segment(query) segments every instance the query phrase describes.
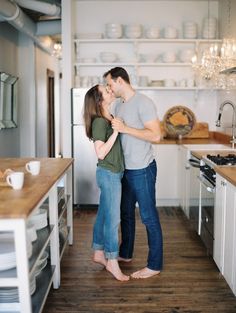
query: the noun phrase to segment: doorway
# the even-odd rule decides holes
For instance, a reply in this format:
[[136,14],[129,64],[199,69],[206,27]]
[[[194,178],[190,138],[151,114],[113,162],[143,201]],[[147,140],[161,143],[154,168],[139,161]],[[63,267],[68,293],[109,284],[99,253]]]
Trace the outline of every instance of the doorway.
[[48,132],[47,136],[48,146],[48,157],[55,157],[55,103],[54,86],[55,82],[53,81],[55,80],[54,76],[54,72],[48,69],[47,70],[47,96],[48,108],[48,112],[47,116],[48,116],[47,126]]

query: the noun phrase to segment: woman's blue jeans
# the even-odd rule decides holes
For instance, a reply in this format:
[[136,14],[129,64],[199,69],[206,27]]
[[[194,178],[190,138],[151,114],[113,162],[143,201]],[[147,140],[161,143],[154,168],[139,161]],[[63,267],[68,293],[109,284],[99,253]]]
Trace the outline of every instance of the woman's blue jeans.
[[163,242],[161,225],[160,224],[158,212],[156,208],[155,191],[155,187],[157,171],[156,161],[154,160],[148,167],[136,170],[125,170],[123,179],[122,180],[122,189],[121,212],[121,227],[122,241],[120,247],[120,251],[119,255],[123,258],[132,258],[134,246],[135,234],[135,208],[136,202],[138,202],[141,219],[146,228],[149,248],[147,263],[147,268],[154,270],[161,270],[163,265]]
[[93,239],[92,248],[95,250],[104,250],[105,256],[108,259],[114,259],[118,257],[119,253],[119,238],[118,233],[120,222],[120,214],[121,192],[121,180],[123,176],[123,172],[115,173],[101,167],[97,167],[96,174],[97,185],[100,189],[100,199],[99,206],[93,230]]

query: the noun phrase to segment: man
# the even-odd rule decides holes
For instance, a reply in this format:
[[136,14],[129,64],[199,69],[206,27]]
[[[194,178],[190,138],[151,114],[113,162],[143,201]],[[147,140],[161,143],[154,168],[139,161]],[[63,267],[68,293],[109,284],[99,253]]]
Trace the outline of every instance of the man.
[[111,121],[113,129],[121,133],[121,139],[125,162],[125,170],[122,182],[121,219],[121,227],[122,241],[120,247],[120,261],[128,262],[132,260],[134,246],[135,232],[135,208],[136,202],[138,202],[141,219],[146,228],[149,248],[147,262],[147,266],[136,272],[131,275],[134,278],[147,278],[159,274],[162,268],[163,262],[163,247],[162,232],[158,214],[156,207],[155,186],[157,169],[154,157],[151,143],[156,143],[160,141],[161,135],[160,125],[155,106],[152,100],[146,96],[134,90],[130,83],[129,77],[125,69],[119,67],[115,67],[104,74],[107,85],[118,99],[114,104],[112,111],[115,118]]

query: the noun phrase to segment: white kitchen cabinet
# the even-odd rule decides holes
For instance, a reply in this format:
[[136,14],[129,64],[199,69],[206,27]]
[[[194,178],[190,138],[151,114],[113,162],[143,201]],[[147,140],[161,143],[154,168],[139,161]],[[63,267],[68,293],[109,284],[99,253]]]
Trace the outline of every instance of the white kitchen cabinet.
[[157,163],[157,173],[156,192],[156,196],[157,206],[161,206],[165,205],[169,206],[174,205],[179,205],[179,200],[178,177],[179,166],[178,159],[178,146],[175,144],[158,144],[154,146],[155,155]]
[[[41,159],[41,169],[39,175],[33,176],[29,173],[25,173],[24,185],[22,191],[14,191],[10,187],[0,188],[0,195],[1,199],[0,208],[0,232],[12,232],[14,237],[16,260],[16,268],[4,271],[0,271],[0,288],[10,287],[18,289],[19,302],[7,303],[0,303],[0,312],[35,313],[41,312],[52,283],[54,288],[59,288],[60,284],[60,260],[67,243],[72,244],[73,240],[72,205],[72,159],[46,159]],[[49,225],[38,231],[38,239],[33,244],[33,253],[28,261],[27,250],[26,224],[31,215],[42,206],[48,209]],[[50,261],[40,274],[36,278],[36,289],[32,296],[30,293],[30,278],[33,274],[37,264],[48,244],[50,244]],[[17,169],[24,172],[25,164],[31,159],[11,159],[1,159],[1,167],[6,168]],[[68,230],[63,242],[61,240],[59,225],[63,215],[66,215],[66,226]],[[61,193],[62,187],[65,195],[64,198]],[[59,204],[63,201],[63,205]]]
[[236,188],[231,183],[227,182],[226,189],[226,193],[225,216],[225,240],[223,258],[223,275],[236,296],[236,282],[235,278],[236,272]]
[[[198,54],[205,45],[210,43],[205,39],[147,39],[143,38],[137,39],[128,39],[123,38],[119,39],[74,39],[75,51],[75,61],[74,59],[75,75],[75,87],[89,87],[99,81],[105,71],[112,67],[119,66],[126,67],[130,75],[132,84],[138,88],[149,90],[157,89],[158,90],[195,90],[199,88],[196,85],[190,86],[185,85],[188,79],[194,79],[194,75],[191,62],[186,63],[182,62],[179,58],[180,51],[186,49],[194,50]],[[106,63],[101,61],[100,54],[103,51],[111,52],[117,54],[119,59],[112,63]],[[176,53],[176,62],[163,62],[162,55],[169,51]],[[175,79],[176,86],[161,86],[162,83],[166,79]],[[142,85],[142,76],[148,77],[149,85],[143,84]],[[156,55],[156,59],[149,62],[150,51],[152,55]],[[157,82],[160,86],[150,86],[151,81]],[[221,42],[221,40],[210,40],[211,43],[216,42]],[[146,56],[147,59],[142,59],[142,56]]]
[[225,216],[226,194],[226,180],[217,174],[216,175],[216,184],[215,201],[214,222],[214,238],[213,257],[215,262],[219,269],[222,274],[223,272],[223,255],[224,251],[225,235]]
[[190,167],[188,162],[189,156],[189,151],[186,147],[182,146],[178,146],[178,153],[179,163],[178,170],[179,168],[178,179],[179,196],[180,200],[180,206],[187,217],[189,218],[189,203],[190,183]]
[[220,271],[223,275],[230,287],[236,296],[236,187],[226,180],[218,174],[216,176],[216,196],[215,205],[214,228],[214,249],[213,256],[216,263]]

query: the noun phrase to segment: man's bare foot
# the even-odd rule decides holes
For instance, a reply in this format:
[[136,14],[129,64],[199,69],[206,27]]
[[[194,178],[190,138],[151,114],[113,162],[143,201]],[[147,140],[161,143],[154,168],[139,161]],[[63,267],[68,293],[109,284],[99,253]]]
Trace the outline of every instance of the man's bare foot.
[[107,263],[107,259],[105,258],[104,251],[102,250],[95,250],[94,253],[93,257],[93,261],[102,265],[106,267]]
[[137,279],[143,279],[147,278],[160,274],[160,271],[158,271],[152,270],[146,267],[138,271],[133,273],[132,275],[131,273],[131,277]]
[[118,259],[118,262],[124,262],[128,263],[132,261],[132,258],[128,259],[126,258],[118,257],[117,261]]
[[129,276],[126,275],[121,272],[117,259],[108,259],[107,261],[106,270],[112,274],[117,280],[122,281],[127,281],[129,280]]

